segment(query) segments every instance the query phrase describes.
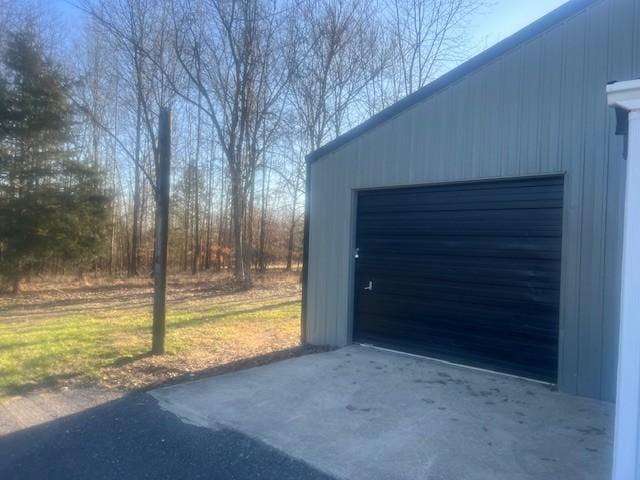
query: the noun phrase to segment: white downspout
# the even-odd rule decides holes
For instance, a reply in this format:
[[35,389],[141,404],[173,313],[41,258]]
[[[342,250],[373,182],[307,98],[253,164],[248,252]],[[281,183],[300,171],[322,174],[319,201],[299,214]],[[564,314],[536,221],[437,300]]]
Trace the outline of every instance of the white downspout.
[[626,166],[626,188],[624,212],[624,225],[619,344],[613,475],[613,480],[640,480],[640,79],[612,84],[607,87],[608,103],[614,107],[623,109],[628,112],[628,142]]

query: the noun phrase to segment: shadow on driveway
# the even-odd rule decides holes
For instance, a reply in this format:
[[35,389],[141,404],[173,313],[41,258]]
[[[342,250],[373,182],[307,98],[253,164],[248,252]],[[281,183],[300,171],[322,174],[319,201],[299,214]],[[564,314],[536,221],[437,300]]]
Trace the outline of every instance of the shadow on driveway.
[[235,479],[327,479],[331,478],[306,464],[260,442],[235,431],[226,429],[213,430],[185,424],[172,414],[162,410],[150,395],[139,393],[106,403],[73,415],[0,437],[0,479],[67,479],[214,479],[218,480]]

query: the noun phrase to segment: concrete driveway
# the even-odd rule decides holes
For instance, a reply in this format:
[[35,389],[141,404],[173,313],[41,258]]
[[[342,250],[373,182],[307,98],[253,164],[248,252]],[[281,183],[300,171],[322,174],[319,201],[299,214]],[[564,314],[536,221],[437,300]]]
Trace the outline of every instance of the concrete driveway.
[[252,369],[165,388],[151,392],[162,408],[180,417],[184,422],[216,431],[234,431],[265,444],[286,455],[333,477],[357,480],[385,479],[476,480],[604,480],[609,478],[612,450],[613,405],[607,403],[575,397],[552,391],[546,385],[356,345],[339,350],[292,359]]

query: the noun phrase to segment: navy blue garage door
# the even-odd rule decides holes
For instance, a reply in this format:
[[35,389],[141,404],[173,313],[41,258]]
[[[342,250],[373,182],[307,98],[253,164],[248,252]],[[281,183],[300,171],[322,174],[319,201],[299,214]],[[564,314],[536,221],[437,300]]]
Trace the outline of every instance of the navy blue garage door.
[[559,303],[563,192],[563,177],[546,177],[500,181],[465,183],[398,189],[361,191],[358,195],[357,236],[358,258],[356,262],[354,316],[354,341],[382,346],[551,382],[557,380]]

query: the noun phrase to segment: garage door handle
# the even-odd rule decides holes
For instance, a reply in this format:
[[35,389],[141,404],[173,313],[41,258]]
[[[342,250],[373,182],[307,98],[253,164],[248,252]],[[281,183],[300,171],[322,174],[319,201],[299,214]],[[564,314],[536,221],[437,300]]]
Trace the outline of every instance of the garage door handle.
[[368,286],[363,288],[365,289],[364,290],[372,291],[373,290],[373,286],[372,281],[369,281]]

